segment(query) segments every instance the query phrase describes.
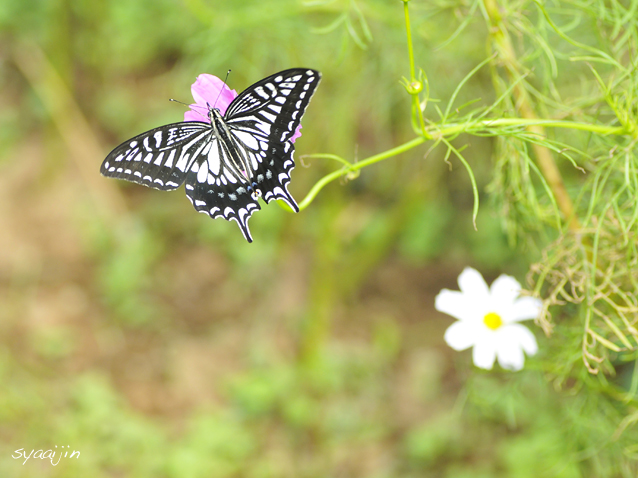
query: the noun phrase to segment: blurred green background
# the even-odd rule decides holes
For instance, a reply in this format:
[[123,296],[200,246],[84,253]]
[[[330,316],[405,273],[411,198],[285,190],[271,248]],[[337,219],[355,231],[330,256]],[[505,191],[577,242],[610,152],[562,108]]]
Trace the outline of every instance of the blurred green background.
[[[471,219],[473,199],[468,175],[459,163],[445,164],[442,150],[428,151],[429,144],[363,170],[357,179],[328,184],[308,209],[294,216],[271,203],[249,221],[255,242],[248,245],[234,224],[196,214],[182,191],[165,193],[100,177],[98,169],[107,152],[125,139],[154,126],[182,120],[183,107],[167,100],[191,101],[190,86],[199,73],[230,74],[229,86],[239,91],[276,70],[300,66],[321,70],[324,78],[305,115],[290,190],[299,202],[318,179],[339,166],[327,159],[301,160],[304,154],[333,152],[354,161],[411,140],[410,99],[398,81],[409,74],[402,2],[381,0],[316,2],[235,0],[1,0],[0,5],[0,477],[183,478],[236,477],[577,477],[597,470],[580,466],[600,450],[583,446],[566,410],[579,409],[578,396],[560,396],[549,388],[532,359],[520,374],[472,371],[470,353],[455,353],[444,344],[443,333],[453,319],[433,311],[434,296],[444,287],[456,289],[456,278],[465,265],[475,266],[490,281],[503,272],[521,280],[537,252],[509,248],[498,213],[485,198],[492,165],[493,139],[475,137],[458,140],[476,175],[482,203],[475,232]],[[467,4],[411,1],[416,63],[428,73],[432,97],[447,101],[461,79],[486,56],[487,26],[475,20],[444,48],[438,48],[467,17]],[[63,459],[54,467],[47,459],[13,460],[14,450],[51,449],[80,450],[80,459]],[[478,97],[489,103],[495,96],[488,71],[482,70],[463,89],[458,104]]]

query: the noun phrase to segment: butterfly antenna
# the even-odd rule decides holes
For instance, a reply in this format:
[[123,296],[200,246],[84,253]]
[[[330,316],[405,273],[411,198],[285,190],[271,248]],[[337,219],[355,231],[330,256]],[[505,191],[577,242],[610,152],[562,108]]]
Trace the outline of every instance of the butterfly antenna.
[[203,117],[207,122],[209,118],[205,115],[193,109],[196,108],[203,108],[202,106],[194,104],[190,105],[181,101],[171,98],[170,97],[169,101],[178,103],[188,107],[196,113]]
[[227,87],[227,80],[231,71],[230,68],[227,72],[223,85],[213,106],[213,108],[214,108],[225,87]]

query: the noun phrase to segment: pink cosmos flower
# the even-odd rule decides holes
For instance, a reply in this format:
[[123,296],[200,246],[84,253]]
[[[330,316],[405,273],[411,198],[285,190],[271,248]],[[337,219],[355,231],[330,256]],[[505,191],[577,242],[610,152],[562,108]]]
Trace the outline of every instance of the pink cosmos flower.
[[202,74],[197,77],[196,82],[192,84],[191,91],[196,104],[190,104],[191,110],[184,112],[184,121],[199,121],[210,122],[208,115],[208,110],[209,106],[218,108],[223,116],[232,101],[238,96],[237,92],[228,88],[221,79],[215,76],[207,74]]
[[[191,89],[195,104],[190,105],[191,110],[184,112],[184,121],[189,121],[210,122],[208,115],[209,106],[219,109],[223,116],[231,103],[238,95],[236,91],[231,89],[219,78],[213,75],[207,74],[200,74],[192,85]],[[293,144],[300,135],[301,125],[299,125],[296,131],[290,139]]]

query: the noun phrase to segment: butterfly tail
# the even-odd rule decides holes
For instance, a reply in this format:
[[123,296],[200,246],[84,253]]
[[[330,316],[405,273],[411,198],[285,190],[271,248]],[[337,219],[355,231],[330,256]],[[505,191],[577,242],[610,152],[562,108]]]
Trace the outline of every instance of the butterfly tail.
[[[254,212],[261,209],[256,199],[249,193],[245,187],[238,183],[233,183],[228,181],[217,184],[211,174],[200,174],[200,176],[209,176],[204,180],[198,180],[198,172],[192,169],[187,175],[185,188],[187,196],[197,211],[208,214],[212,218],[221,218],[236,222],[248,243],[253,241],[247,222]],[[204,167],[208,168],[206,162]]]

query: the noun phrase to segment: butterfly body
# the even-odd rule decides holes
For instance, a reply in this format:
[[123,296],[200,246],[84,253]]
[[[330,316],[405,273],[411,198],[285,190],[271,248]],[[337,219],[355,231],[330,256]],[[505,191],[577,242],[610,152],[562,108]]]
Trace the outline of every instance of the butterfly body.
[[301,118],[321,78],[319,71],[297,68],[274,74],[249,87],[233,100],[224,114],[209,105],[207,114],[210,121],[190,121],[165,125],[143,133],[123,143],[114,149],[103,162],[101,172],[104,176],[123,179],[161,190],[173,190],[185,183],[186,194],[196,210],[215,218],[219,217],[237,222],[245,238],[253,242],[247,223],[251,215],[259,208],[258,197],[262,197],[266,203],[276,199],[284,200],[295,212],[299,210],[295,201],[288,191],[290,173],[294,167],[294,144],[291,140],[300,124]]

